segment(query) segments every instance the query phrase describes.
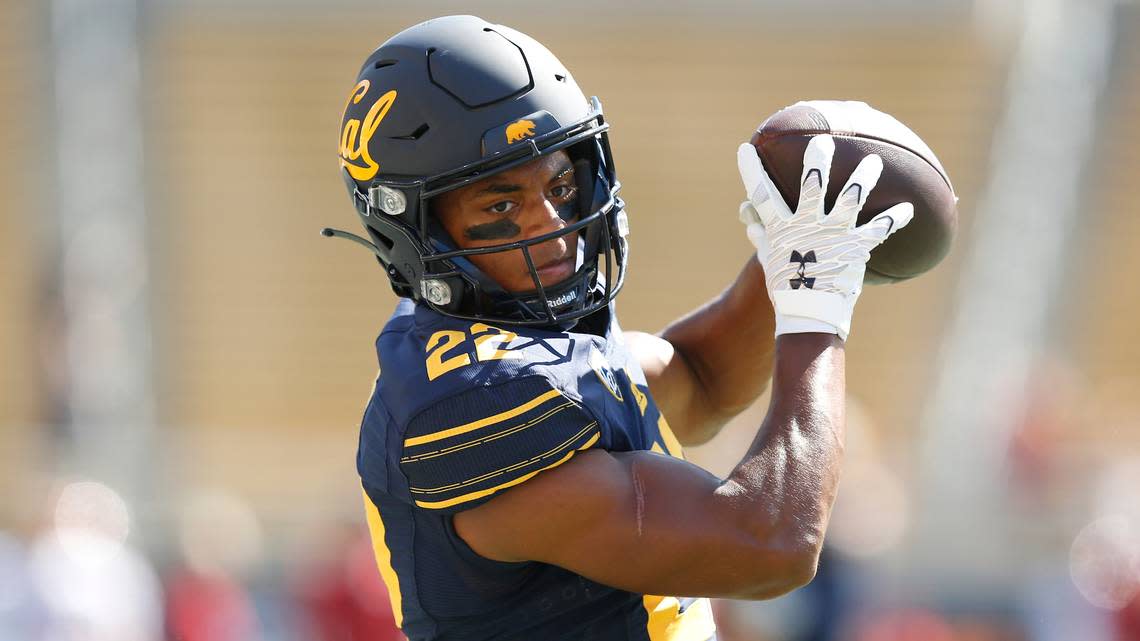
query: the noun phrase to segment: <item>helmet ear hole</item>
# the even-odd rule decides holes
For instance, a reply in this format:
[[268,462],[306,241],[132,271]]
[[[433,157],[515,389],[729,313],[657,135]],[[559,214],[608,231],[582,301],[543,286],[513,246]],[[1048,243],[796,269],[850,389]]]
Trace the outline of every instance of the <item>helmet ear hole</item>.
[[414,290],[408,275],[404,273],[398,268],[393,256],[396,245],[395,240],[376,230],[370,225],[365,225],[368,234],[381,254],[387,257],[387,259],[376,256],[377,260],[384,269],[389,280],[393,292],[399,297],[412,297]]
[[395,245],[395,241],[387,236],[377,231],[369,225],[367,228],[376,245],[382,250],[386,250],[391,251]]
[[394,240],[377,231],[370,225],[365,224],[365,227],[373,243],[377,259],[386,270],[392,272],[393,256]]

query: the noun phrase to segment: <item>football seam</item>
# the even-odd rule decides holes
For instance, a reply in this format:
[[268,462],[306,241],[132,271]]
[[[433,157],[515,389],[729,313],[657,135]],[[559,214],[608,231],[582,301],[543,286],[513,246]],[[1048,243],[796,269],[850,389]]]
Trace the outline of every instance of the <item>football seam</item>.
[[783,137],[810,134],[829,134],[835,137],[854,139],[862,138],[888,144],[904,150],[921,159],[939,175],[953,194],[955,194],[953,186],[945,172],[935,165],[922,154],[907,146],[893,140],[871,135],[853,132],[838,133],[830,130],[818,130],[805,129],[775,134],[766,133],[762,131],[758,131],[760,138],[753,146],[758,147],[767,141],[775,140]]

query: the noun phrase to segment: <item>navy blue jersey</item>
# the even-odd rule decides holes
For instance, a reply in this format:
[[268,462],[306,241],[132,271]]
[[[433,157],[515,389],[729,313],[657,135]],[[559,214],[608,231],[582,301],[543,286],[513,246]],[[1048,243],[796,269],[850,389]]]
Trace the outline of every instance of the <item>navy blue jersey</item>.
[[494,639],[628,641],[706,641],[715,633],[708,601],[637,594],[603,585],[559,567],[537,562],[504,563],[475,554],[454,531],[453,516],[572,458],[577,452],[591,448],[619,451],[649,450],[681,457],[681,449],[649,393],[644,374],[626,347],[611,311],[603,335],[532,328],[507,328],[450,318],[403,299],[376,342],[381,371],[362,421],[357,461],[377,563],[389,590],[396,619],[411,640],[480,641]]

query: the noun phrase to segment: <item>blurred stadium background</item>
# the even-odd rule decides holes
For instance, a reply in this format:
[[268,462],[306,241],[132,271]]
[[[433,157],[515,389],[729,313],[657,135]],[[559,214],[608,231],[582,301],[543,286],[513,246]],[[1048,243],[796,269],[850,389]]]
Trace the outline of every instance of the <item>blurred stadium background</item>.
[[[403,5],[351,0],[0,0],[0,640],[358,641],[388,639],[385,600],[364,535],[354,458],[357,422],[377,368],[371,344],[395,300],[367,253],[317,236],[321,225],[356,226],[337,173],[335,148],[343,99],[365,54],[394,32],[437,14],[473,13],[523,29],[550,47],[605,106],[632,223],[632,274],[618,303],[624,327],[655,330],[725,287],[750,252],[734,212],[742,195],[733,161],[735,148],[767,114],[802,98],[862,99],[910,124],[940,156],[961,198],[960,239],[944,264],[916,281],[864,292],[849,348],[850,436],[844,478],[819,576],[809,588],[769,603],[717,603],[723,641],[1134,641],[1140,638],[1140,297],[1140,6],[1106,0],[792,0],[546,4],[428,0]],[[725,474],[743,452],[767,404],[765,398],[712,442],[687,453],[697,463]]]

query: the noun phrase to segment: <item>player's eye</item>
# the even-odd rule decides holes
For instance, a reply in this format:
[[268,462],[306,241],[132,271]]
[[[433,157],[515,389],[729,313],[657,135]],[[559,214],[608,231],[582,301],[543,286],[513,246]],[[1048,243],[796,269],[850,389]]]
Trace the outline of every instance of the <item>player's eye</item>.
[[551,191],[552,196],[557,199],[566,200],[573,197],[576,193],[577,189],[570,185],[562,184],[564,185],[556,185]]
[[501,201],[495,203],[486,209],[488,212],[499,215],[508,213],[514,209],[515,205],[512,201]]

